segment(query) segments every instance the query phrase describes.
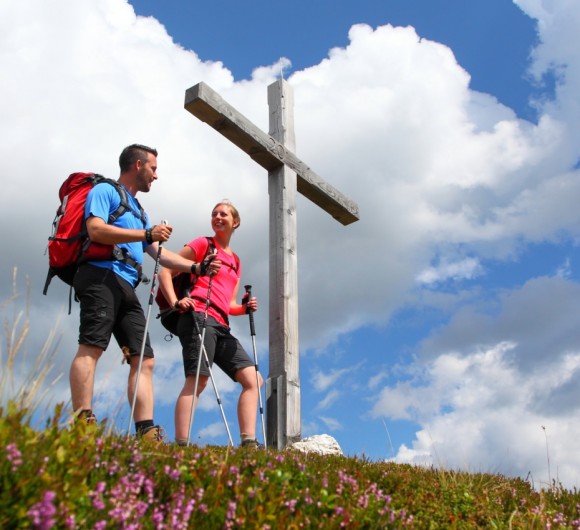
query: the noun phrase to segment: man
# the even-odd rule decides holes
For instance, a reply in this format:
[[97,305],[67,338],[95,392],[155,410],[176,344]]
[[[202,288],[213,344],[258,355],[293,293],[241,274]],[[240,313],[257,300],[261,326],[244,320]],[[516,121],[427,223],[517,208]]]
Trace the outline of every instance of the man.
[[[143,145],[133,144],[124,149],[119,157],[120,175],[118,181],[126,190],[130,209],[109,224],[109,216],[118,209],[121,200],[119,192],[110,184],[100,183],[89,192],[85,207],[86,226],[92,244],[116,245],[119,259],[89,261],[79,266],[73,284],[80,307],[79,348],[70,368],[70,383],[73,408],[77,417],[91,423],[96,421],[92,408],[95,370],[99,359],[108,346],[112,335],[129,358],[128,399],[132,405],[146,321],[143,310],[134,290],[139,281],[140,269],[144,251],[156,260],[160,242],[168,241],[173,227],[163,224],[151,226],[146,215],[142,218],[142,210],[135,196],[139,192],[148,193],[157,177],[157,150]],[[154,355],[147,335],[134,410],[134,417],[137,436],[150,441],[162,441],[162,429],[153,421],[153,380]],[[201,266],[164,248],[159,259],[162,265],[185,272],[201,273]],[[204,267],[204,272],[211,272],[210,267]]]

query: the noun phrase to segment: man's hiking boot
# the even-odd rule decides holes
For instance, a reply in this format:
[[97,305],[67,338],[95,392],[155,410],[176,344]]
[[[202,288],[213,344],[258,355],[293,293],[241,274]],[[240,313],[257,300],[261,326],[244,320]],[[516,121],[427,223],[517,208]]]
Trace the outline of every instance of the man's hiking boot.
[[263,444],[259,443],[256,439],[251,438],[247,438],[241,441],[240,447],[241,447],[254,450],[260,449],[264,449],[265,448]]
[[137,433],[137,438],[145,442],[152,443],[156,445],[160,445],[165,443],[165,433],[163,428],[158,425],[149,427],[140,432]]

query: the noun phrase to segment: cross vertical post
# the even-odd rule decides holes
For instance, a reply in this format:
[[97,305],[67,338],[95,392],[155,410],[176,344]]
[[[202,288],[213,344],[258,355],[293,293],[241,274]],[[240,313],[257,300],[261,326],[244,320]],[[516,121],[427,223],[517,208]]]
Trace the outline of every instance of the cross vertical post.
[[281,79],[268,87],[268,100],[270,112],[270,134],[265,133],[234,108],[203,82],[185,90],[185,109],[202,121],[207,123],[245,152],[268,172],[270,228],[269,296],[270,300],[269,325],[269,374],[266,382],[267,406],[267,445],[281,449],[301,438],[301,413],[299,367],[298,328],[296,190],[345,225],[359,220],[358,206],[321,178],[294,154],[295,143],[293,121],[293,94],[289,84]]
[[[299,367],[297,253],[296,205],[297,174],[284,164],[268,172],[268,183],[270,211],[269,239],[270,247],[269,288],[270,295],[269,308],[269,371],[266,383],[266,415],[268,445],[281,449],[301,438],[301,409]],[[268,87],[269,123],[270,135],[288,150],[295,152],[295,141],[293,117],[293,92],[289,84],[281,79]]]

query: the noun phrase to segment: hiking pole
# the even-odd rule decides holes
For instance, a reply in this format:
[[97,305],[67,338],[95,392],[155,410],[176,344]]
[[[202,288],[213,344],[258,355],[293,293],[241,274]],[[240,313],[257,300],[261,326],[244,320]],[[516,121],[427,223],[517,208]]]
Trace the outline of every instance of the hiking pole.
[[[130,436],[134,415],[137,395],[145,348],[152,307],[155,296],[155,290],[157,285],[157,281],[163,242],[161,241],[158,245],[158,249],[151,286],[147,315],[144,330],[141,349],[140,353],[136,379],[133,396],[127,436]],[[165,225],[167,224],[167,220],[162,220],[160,224]]]
[[[261,391],[258,370],[259,372],[257,353],[256,346],[254,321],[253,312],[248,306],[245,307],[249,317],[250,329],[253,347],[253,353],[256,373],[256,377],[259,400],[259,409],[261,417],[264,447],[267,448],[266,433],[265,423]],[[251,296],[251,285],[245,285],[246,294],[249,302]]]
[[[227,433],[229,441],[229,444],[233,447],[234,445],[230,430],[227,421],[224,410],[214,377],[213,376],[213,372],[209,362],[209,360],[205,346],[203,344],[203,349],[204,359],[207,365],[210,374],[210,378],[213,386],[216,397],[217,402],[220,409]],[[197,322],[194,317],[193,319],[196,332],[201,341],[201,336]]]
[[[210,274],[209,278],[207,296],[205,305],[204,316],[200,341],[200,347],[198,355],[198,361],[196,374],[194,388],[192,404],[188,431],[187,446],[190,445],[191,432],[193,424],[196,406],[197,391],[199,382],[199,378],[201,366],[202,354],[204,350],[204,343],[208,312],[210,301],[211,291],[213,276]],[[195,319],[195,315],[191,316]]]

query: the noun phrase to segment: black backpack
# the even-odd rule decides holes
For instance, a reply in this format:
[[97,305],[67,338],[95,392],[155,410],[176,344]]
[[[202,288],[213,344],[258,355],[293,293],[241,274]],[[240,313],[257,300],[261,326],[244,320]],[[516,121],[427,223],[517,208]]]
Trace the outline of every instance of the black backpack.
[[[157,317],[161,323],[170,333],[169,341],[173,335],[177,335],[177,324],[181,312],[169,305],[161,289],[158,289],[155,299],[160,311]],[[181,272],[172,277],[173,286],[178,299],[188,297],[195,283],[197,276],[190,272]],[[206,237],[208,244],[206,252],[202,260],[208,255],[215,252],[215,246],[211,237]]]

